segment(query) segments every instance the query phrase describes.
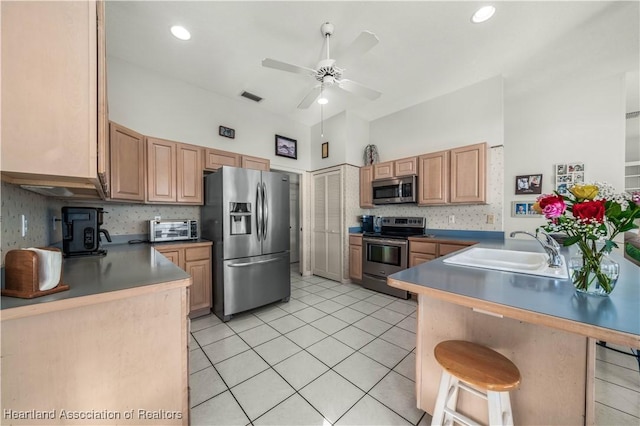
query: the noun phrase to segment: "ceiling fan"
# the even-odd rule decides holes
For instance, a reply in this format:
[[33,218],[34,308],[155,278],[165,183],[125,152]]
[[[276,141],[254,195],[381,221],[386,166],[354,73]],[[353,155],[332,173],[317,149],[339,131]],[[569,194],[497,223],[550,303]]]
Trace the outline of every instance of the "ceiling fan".
[[[297,107],[301,109],[306,109],[320,96],[325,89],[335,86],[345,91],[374,100],[380,96],[381,92],[365,86],[361,84],[342,77],[345,68],[336,67],[336,60],[330,58],[330,47],[329,40],[334,31],[334,25],[326,21],[321,27],[321,31],[326,41],[326,59],[321,60],[314,69],[291,64],[268,58],[262,60],[262,66],[289,72],[311,76],[319,82],[304,98]],[[376,35],[368,31],[363,31],[346,50],[340,57],[340,62],[344,64],[365,53],[377,44],[379,40]]]

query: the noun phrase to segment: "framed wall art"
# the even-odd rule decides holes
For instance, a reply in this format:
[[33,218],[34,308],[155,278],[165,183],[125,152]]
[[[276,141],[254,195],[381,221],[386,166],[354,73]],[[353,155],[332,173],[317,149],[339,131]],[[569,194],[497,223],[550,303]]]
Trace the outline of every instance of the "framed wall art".
[[293,139],[279,135],[275,135],[275,155],[280,156],[297,159],[297,141]]
[[326,142],[322,144],[321,152],[322,158],[327,158],[329,155],[329,142]]
[[556,191],[560,194],[564,194],[568,193],[568,188],[577,183],[584,183],[584,163],[575,162],[574,163],[558,164],[555,167],[556,176],[555,177],[555,183]]
[[516,176],[515,185],[515,194],[542,194],[542,174],[533,174],[531,175],[526,175]]
[[511,217],[521,217],[538,218],[543,216],[535,210],[533,208],[535,201],[513,201],[511,204]]

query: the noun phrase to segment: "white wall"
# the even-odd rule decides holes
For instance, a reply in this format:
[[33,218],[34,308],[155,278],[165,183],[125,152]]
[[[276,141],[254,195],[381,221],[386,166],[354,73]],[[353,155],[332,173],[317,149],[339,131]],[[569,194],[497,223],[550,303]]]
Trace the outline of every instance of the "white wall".
[[[309,127],[267,112],[244,98],[230,99],[187,83],[172,79],[134,65],[115,57],[108,57],[108,94],[110,119],[145,135],[271,159],[271,168],[285,168],[299,170],[309,170]],[[275,134],[297,139],[298,160],[275,156]],[[224,138],[217,134],[220,124],[236,130],[235,139]]]
[[[331,117],[323,120],[323,122],[312,126],[310,130],[310,166],[309,170],[313,171],[345,163],[345,156],[347,140],[346,111]],[[323,142],[329,142],[329,156],[323,159],[321,153],[321,147]]]
[[625,76],[622,74],[594,81],[557,84],[524,96],[510,97],[508,79],[505,88],[507,96],[505,100],[505,236],[515,230],[532,231],[544,223],[544,219],[512,218],[510,214],[511,201],[535,200],[536,195],[515,195],[515,176],[543,173],[542,193],[551,193],[554,189],[554,164],[577,162],[585,163],[585,181],[605,181],[613,185],[620,193],[624,186],[625,140]]

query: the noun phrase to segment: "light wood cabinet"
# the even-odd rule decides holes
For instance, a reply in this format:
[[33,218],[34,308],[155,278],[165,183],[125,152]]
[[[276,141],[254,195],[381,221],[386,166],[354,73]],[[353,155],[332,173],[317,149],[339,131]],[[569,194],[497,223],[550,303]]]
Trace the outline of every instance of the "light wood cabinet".
[[481,143],[448,150],[425,154],[418,157],[419,182],[418,189],[418,205],[467,204],[478,204],[486,202],[486,153],[487,147],[486,143]]
[[202,148],[186,144],[147,137],[147,193],[146,200],[151,203],[159,203],[202,204],[203,197],[202,182]]
[[218,169],[223,166],[241,167],[241,155],[236,153],[208,148],[205,151],[205,157],[204,170],[214,171]]
[[473,243],[454,243],[448,242],[450,243],[439,243],[438,248],[438,255],[440,256],[444,256],[467,247],[471,245],[473,245]]
[[354,282],[360,283],[362,280],[362,234],[350,234],[349,237],[349,278]]
[[144,136],[115,123],[111,122],[109,126],[110,168],[110,179],[111,185],[110,198],[114,200],[145,201],[145,151]]
[[365,166],[360,168],[360,208],[370,208],[374,207],[373,200],[372,186],[373,176],[373,166]]
[[462,241],[430,239],[411,237],[409,239],[409,268],[420,264],[465,248],[475,244],[475,242]]
[[418,198],[417,203],[420,205],[436,205],[449,203],[449,151],[440,151],[438,152],[422,155],[418,157],[419,178],[418,189]]
[[[1,40],[2,86],[1,167],[3,180],[16,184],[67,187],[80,198],[105,198],[104,192],[98,176],[98,137],[105,137],[105,132],[98,132],[98,100],[106,102],[103,84],[98,84],[98,78],[104,79],[104,74],[98,74],[98,53],[98,43],[97,10],[95,1],[76,2],[1,2]],[[38,162],[32,156],[38,153]]]
[[242,155],[241,160],[241,167],[243,168],[259,170],[264,171],[270,171],[270,161],[267,159],[261,158]]
[[467,204],[476,203],[482,203],[486,202],[486,159],[487,143],[481,143],[473,145],[457,148],[451,150],[451,173],[450,196],[450,202]]
[[392,178],[395,176],[394,171],[394,161],[388,161],[388,162],[373,164],[373,180],[376,180],[386,178]]
[[410,157],[394,161],[394,177],[409,176],[418,174],[417,157]]
[[179,267],[188,273],[192,278],[192,284],[189,289],[190,311],[190,317],[193,318],[204,315],[209,314],[212,306],[212,272],[211,249],[212,242],[199,242],[197,243],[168,243],[164,245],[155,246],[155,249],[166,257]]

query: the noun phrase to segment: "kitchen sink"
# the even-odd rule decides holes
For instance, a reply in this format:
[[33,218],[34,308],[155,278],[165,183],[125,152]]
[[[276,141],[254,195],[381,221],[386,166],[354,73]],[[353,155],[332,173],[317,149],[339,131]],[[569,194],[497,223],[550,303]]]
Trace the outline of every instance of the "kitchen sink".
[[548,257],[547,253],[481,248],[474,247],[459,253],[443,260],[444,263],[451,265],[465,266],[533,275],[563,279],[568,278],[566,260],[562,255],[562,266],[558,268],[553,268],[548,266]]

